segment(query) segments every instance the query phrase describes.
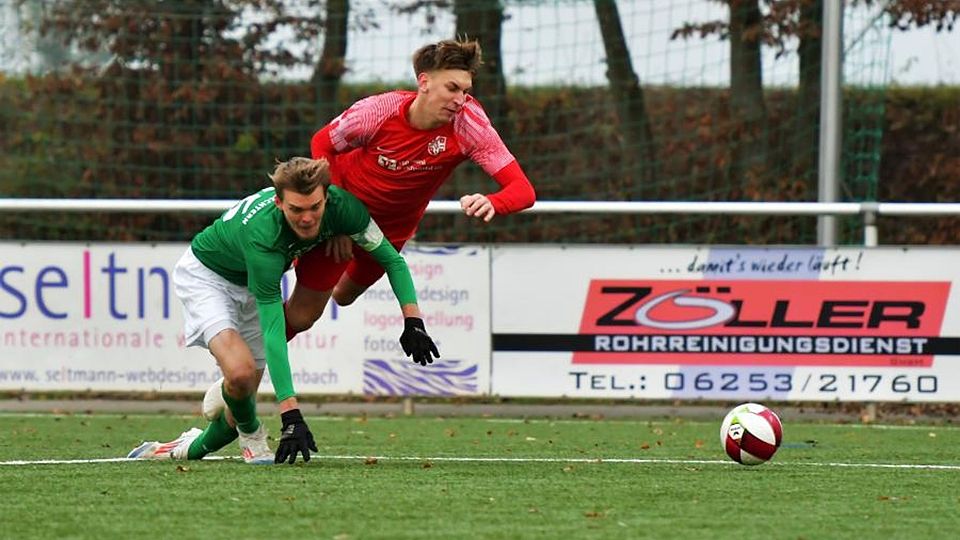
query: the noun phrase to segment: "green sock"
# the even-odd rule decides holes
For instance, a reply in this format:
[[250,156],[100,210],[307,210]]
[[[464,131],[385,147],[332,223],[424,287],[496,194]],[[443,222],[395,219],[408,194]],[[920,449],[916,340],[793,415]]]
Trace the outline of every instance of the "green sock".
[[258,429],[260,425],[256,412],[256,402],[253,395],[238,399],[232,397],[227,394],[224,386],[222,386],[222,395],[234,418],[240,431],[247,434],[252,433]]
[[216,451],[224,447],[236,439],[238,436],[237,430],[228,424],[226,418],[226,414],[222,413],[207,426],[203,433],[192,442],[188,450],[188,459],[191,460],[201,459],[208,454]]

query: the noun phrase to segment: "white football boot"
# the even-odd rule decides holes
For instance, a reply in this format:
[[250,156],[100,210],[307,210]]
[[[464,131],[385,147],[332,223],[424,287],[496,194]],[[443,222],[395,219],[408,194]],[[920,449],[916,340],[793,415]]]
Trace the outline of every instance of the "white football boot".
[[143,443],[128,453],[127,458],[132,459],[155,460],[187,460],[189,447],[196,438],[203,433],[203,430],[196,428],[191,428],[172,441],[163,443],[156,441],[148,441]]
[[274,463],[274,454],[270,449],[267,442],[267,433],[263,422],[254,433],[246,434],[239,430],[238,431],[239,436],[238,440],[242,453],[242,457],[247,464],[261,465]]

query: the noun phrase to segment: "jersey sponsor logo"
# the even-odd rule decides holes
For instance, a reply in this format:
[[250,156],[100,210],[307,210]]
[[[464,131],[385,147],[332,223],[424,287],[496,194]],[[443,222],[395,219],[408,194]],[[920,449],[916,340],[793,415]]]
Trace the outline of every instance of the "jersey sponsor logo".
[[649,363],[791,365],[857,365],[890,366],[908,359],[915,367],[929,367],[939,348],[950,282],[811,281],[807,280],[743,281],[707,280],[595,280],[591,281],[580,326],[580,336],[592,338],[592,348],[575,348],[573,363],[645,364]]
[[434,140],[428,143],[427,147],[428,153],[432,156],[436,156],[446,150],[446,146],[447,138],[444,136],[437,136]]
[[387,157],[382,155],[377,155],[377,162],[379,166],[388,170],[395,171],[399,169],[399,164],[397,160],[393,159]]

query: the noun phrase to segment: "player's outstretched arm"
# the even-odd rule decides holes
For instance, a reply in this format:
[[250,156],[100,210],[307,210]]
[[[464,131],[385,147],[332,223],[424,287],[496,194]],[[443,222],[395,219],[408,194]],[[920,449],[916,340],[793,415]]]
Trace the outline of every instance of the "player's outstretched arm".
[[536,199],[535,190],[527,177],[515,159],[492,177],[501,187],[500,191],[487,195],[476,193],[462,196],[460,200],[463,212],[469,217],[475,217],[485,222],[491,221],[494,216],[519,212],[533,206]]
[[309,461],[311,451],[318,452],[312,435],[298,408],[289,362],[282,303],[279,299],[272,301],[256,301],[263,334],[266,362],[275,394],[281,410],[282,428],[281,437],[275,455],[275,463],[287,462],[293,464],[296,460],[298,454],[302,454],[304,462]]
[[405,328],[400,340],[404,352],[415,362],[425,366],[440,356],[438,349],[426,331],[418,305],[416,292],[410,272],[406,262],[384,235],[361,202],[347,192],[342,191],[345,211],[340,215],[342,230],[348,231],[352,240],[371,255],[384,270],[404,316]]

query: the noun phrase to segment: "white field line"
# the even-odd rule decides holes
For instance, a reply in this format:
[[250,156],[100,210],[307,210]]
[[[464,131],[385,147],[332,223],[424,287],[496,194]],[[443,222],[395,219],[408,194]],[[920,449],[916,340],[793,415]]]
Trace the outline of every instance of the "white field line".
[[[463,419],[478,419],[488,423],[521,424],[562,424],[619,423],[663,426],[676,425],[719,425],[719,421],[715,422],[700,420],[649,420],[641,418],[599,418],[567,419],[533,418],[526,419],[516,418],[496,418],[462,417]],[[917,424],[913,425],[833,423],[811,420],[806,420],[801,423],[823,427],[856,429],[950,431],[960,430],[960,425]],[[126,418],[155,417],[160,415],[149,412],[121,413],[85,413],[21,412],[0,412],[0,418],[48,418],[52,417],[69,418]],[[337,422],[358,420],[362,416],[312,415],[305,416],[311,421],[322,421]],[[199,414],[162,414],[166,418],[191,419],[202,422],[202,418]],[[386,421],[395,420],[400,417],[367,416],[363,418],[363,422]],[[444,420],[455,421],[461,418],[456,416],[443,416]],[[430,416],[414,417],[415,418],[430,420],[435,418]]]
[[[194,414],[182,413],[173,414],[146,412],[120,413],[86,412],[69,413],[54,412],[0,412],[0,418],[92,418],[137,419],[151,417],[155,418],[161,416],[166,419],[186,419],[206,423],[198,411]],[[305,416],[312,421],[333,421],[337,422],[349,420],[355,418],[344,416],[312,416]]]
[[[737,464],[728,460],[719,460],[620,458],[562,458],[510,457],[402,456],[321,455],[313,455],[312,459],[368,462],[372,460],[387,462],[444,462],[467,463],[521,463],[592,464],[707,465],[716,465],[729,466]],[[931,470],[951,470],[960,471],[960,465],[940,464],[849,463],[837,462],[811,462],[789,463],[774,462],[767,466],[786,467],[818,467]],[[93,459],[45,460],[20,460],[0,461],[1,466],[54,465],[138,462],[150,461],[127,458],[95,458]],[[238,460],[240,456],[211,456],[203,459],[209,461]]]
[[[719,426],[720,421],[690,420],[648,420],[640,418],[633,419],[611,418],[556,419],[542,418],[521,419],[509,418],[487,418],[483,421],[491,423],[518,424],[584,424],[592,422],[611,423],[630,423],[661,426],[678,425],[710,425],[715,424]],[[960,430],[960,426],[954,425],[921,424],[905,425],[877,424],[829,423],[825,421],[811,420],[804,420],[799,424],[820,427],[887,430],[940,430],[947,431]],[[455,417],[445,417],[449,420],[455,420]]]

